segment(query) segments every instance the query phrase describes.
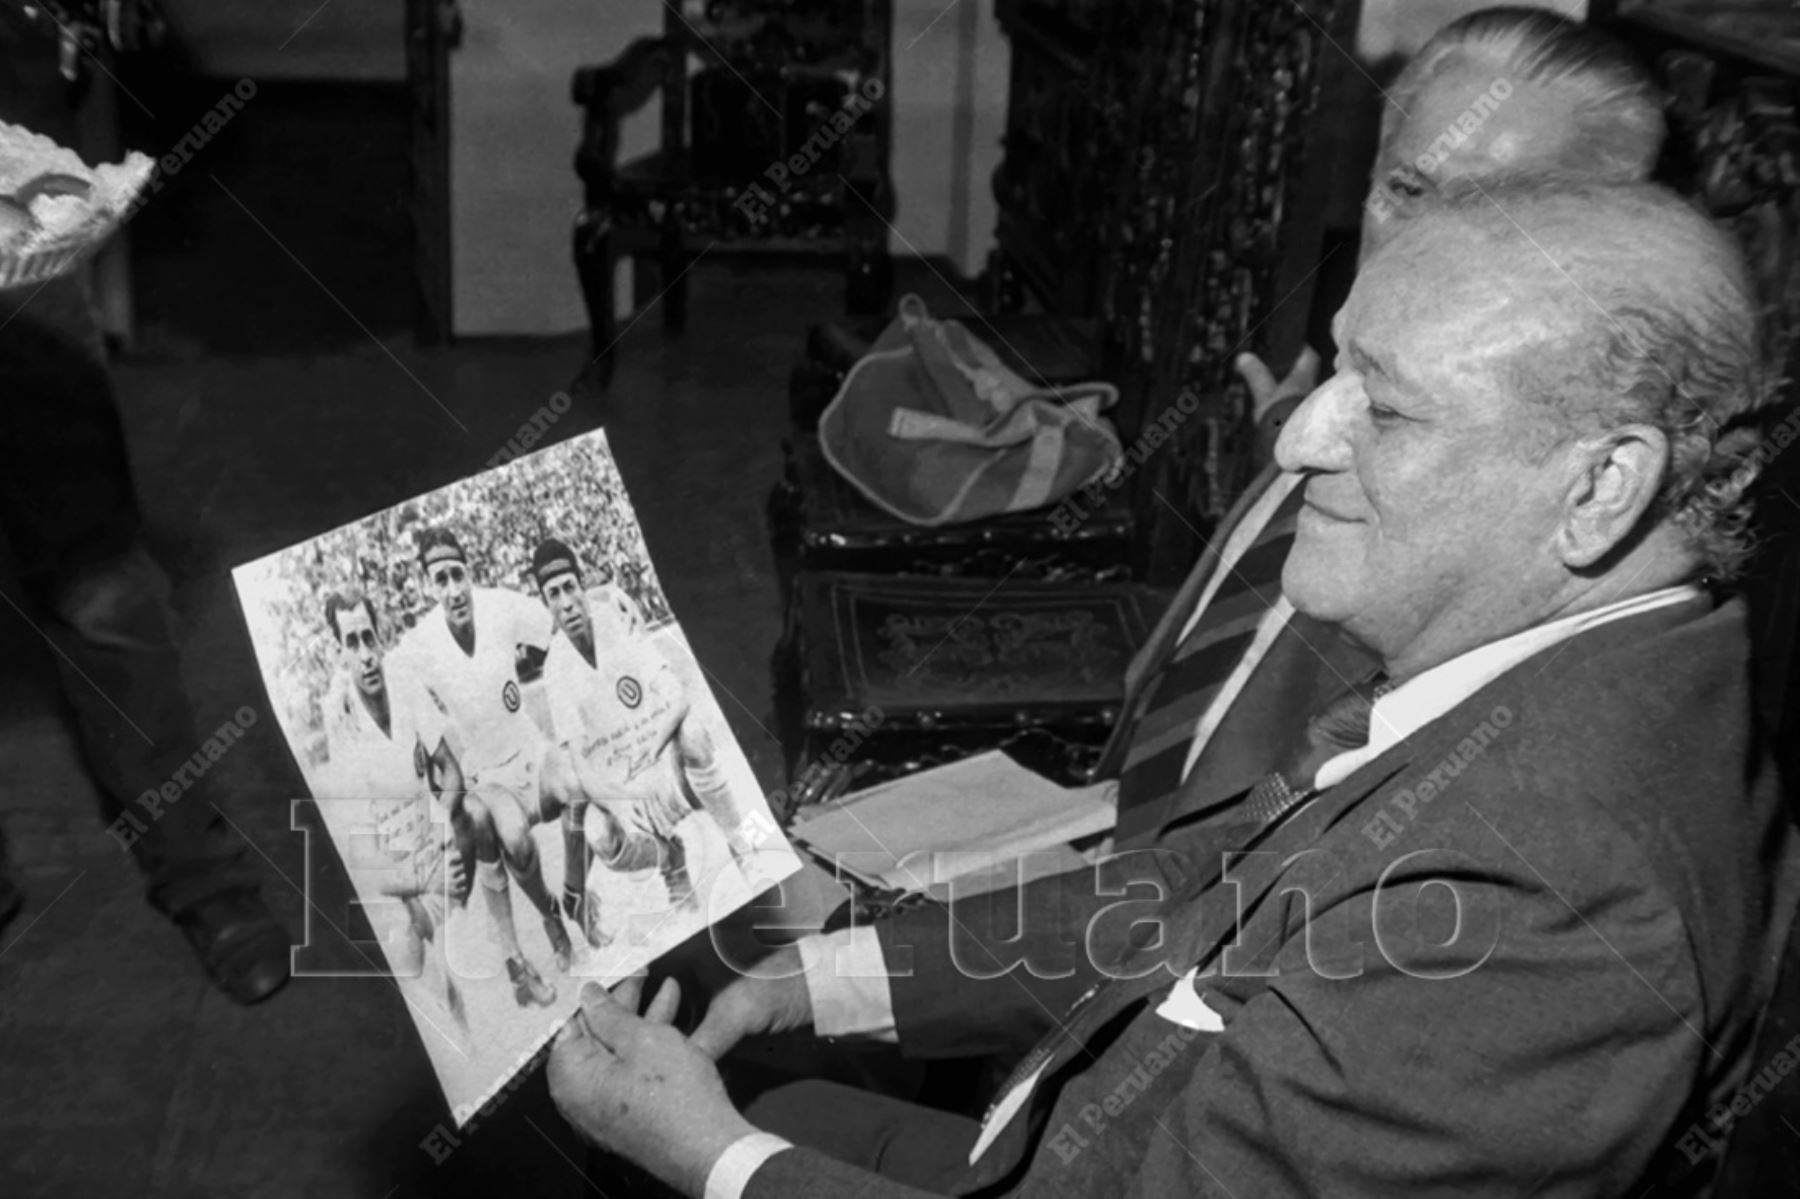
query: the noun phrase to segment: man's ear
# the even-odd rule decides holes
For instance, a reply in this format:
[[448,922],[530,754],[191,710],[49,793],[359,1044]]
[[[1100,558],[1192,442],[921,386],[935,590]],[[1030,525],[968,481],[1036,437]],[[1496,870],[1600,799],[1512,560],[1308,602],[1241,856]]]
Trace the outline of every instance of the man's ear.
[[1573,448],[1577,468],[1565,497],[1565,515],[1556,537],[1556,547],[1564,564],[1574,570],[1592,567],[1631,535],[1654,501],[1670,468],[1670,445],[1663,431],[1649,424],[1631,424],[1610,431],[1602,437],[1578,441]]

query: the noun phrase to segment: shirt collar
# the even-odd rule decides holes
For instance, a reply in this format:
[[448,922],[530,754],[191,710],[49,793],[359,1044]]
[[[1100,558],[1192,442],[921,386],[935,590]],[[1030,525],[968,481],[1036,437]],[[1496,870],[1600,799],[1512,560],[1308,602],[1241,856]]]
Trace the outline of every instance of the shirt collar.
[[1678,584],[1554,620],[1472,649],[1408,680],[1381,695],[1372,705],[1370,742],[1362,748],[1349,751],[1326,762],[1317,775],[1317,788],[1332,786],[1450,710],[1520,663],[1581,633],[1614,621],[1698,598],[1703,593],[1696,584]]

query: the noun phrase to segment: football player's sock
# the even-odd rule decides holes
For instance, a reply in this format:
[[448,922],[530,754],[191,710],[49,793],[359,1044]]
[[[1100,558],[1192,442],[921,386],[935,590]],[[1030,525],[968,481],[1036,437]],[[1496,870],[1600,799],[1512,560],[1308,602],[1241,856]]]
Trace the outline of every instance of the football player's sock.
[[584,833],[582,813],[575,804],[565,807],[560,820],[563,837],[565,860],[563,891],[564,914],[580,924],[579,912],[587,873],[587,843]]
[[742,818],[733,801],[728,778],[718,753],[710,753],[699,759],[686,761],[688,783],[703,810],[714,817],[725,834],[734,853],[741,856],[753,848],[742,825]]

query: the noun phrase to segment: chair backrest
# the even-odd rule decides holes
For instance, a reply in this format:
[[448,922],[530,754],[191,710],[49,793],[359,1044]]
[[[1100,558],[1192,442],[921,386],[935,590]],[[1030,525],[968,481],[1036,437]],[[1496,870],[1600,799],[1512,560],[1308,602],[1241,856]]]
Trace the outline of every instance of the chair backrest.
[[[622,119],[644,107],[660,90],[664,98],[663,118],[665,145],[669,145],[671,95],[685,97],[685,47],[676,39],[662,37],[635,39],[620,55],[605,65],[578,69],[574,74],[571,89],[573,102],[585,109],[584,133],[576,155],[576,171],[590,189],[603,185],[617,164]],[[674,115],[678,142],[686,105],[677,101]]]

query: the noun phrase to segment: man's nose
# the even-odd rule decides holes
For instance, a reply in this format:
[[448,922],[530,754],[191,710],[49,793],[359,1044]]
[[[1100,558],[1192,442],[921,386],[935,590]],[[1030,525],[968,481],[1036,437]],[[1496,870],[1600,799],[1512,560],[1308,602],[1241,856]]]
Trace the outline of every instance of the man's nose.
[[1316,471],[1340,471],[1348,467],[1348,442],[1345,432],[1345,421],[1360,387],[1360,378],[1353,372],[1343,372],[1327,380],[1312,392],[1285,424],[1275,447],[1275,457],[1278,468],[1285,472]]

